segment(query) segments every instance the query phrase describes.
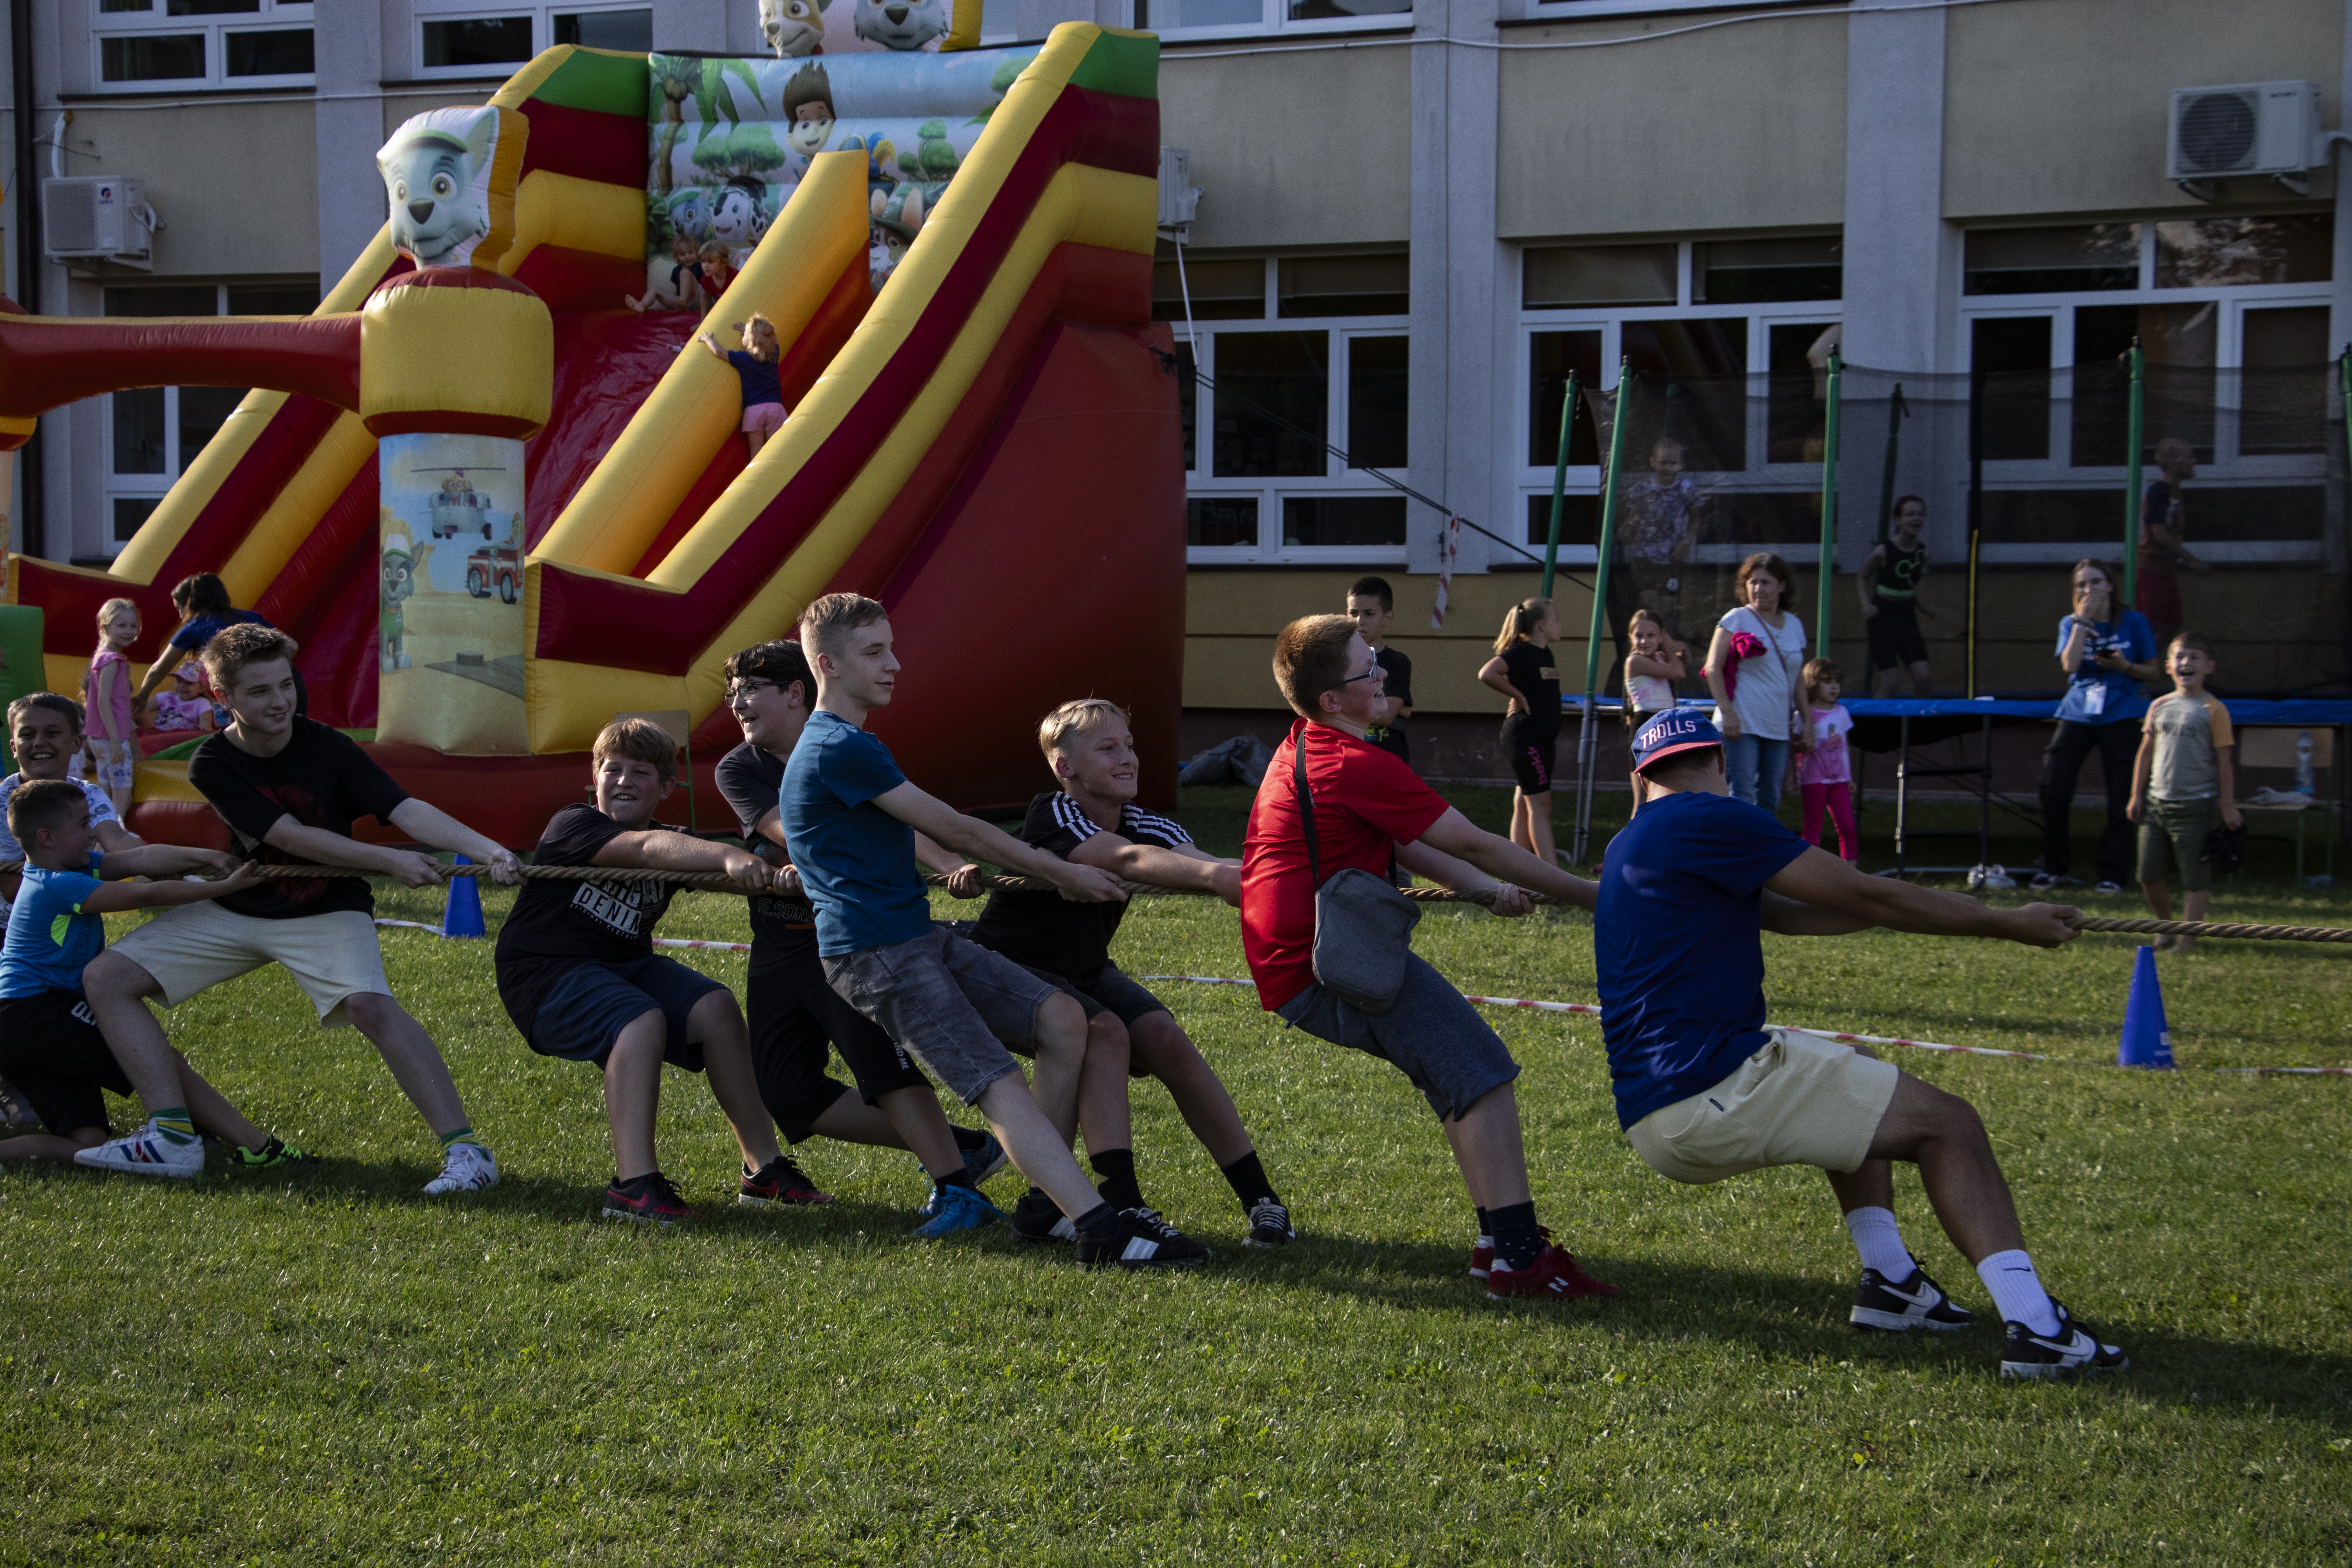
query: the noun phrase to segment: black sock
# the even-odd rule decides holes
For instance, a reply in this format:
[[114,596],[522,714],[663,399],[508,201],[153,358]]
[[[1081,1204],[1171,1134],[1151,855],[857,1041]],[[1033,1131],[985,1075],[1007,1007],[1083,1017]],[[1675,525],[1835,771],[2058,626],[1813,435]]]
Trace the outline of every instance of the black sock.
[[1136,1176],[1133,1152],[1129,1149],[1114,1149],[1090,1153],[1089,1162],[1096,1173],[1101,1178],[1100,1190],[1105,1199],[1118,1209],[1145,1207]]
[[1264,1171],[1257,1153],[1254,1150],[1232,1163],[1223,1166],[1222,1170],[1245,1213],[1254,1204],[1265,1199],[1279,1201]]
[[1488,1216],[1497,1257],[1515,1270],[1529,1268],[1544,1248],[1532,1201],[1491,1210]]
[[984,1146],[991,1134],[984,1129],[971,1129],[950,1124],[951,1133],[960,1151],[968,1152]]
[[1032,1183],[1023,1201],[1046,1204],[1058,1209],[1058,1205],[1054,1204],[1050,1196],[1040,1187]]
[[1098,1239],[1116,1234],[1124,1222],[1121,1214],[1111,1203],[1105,1202],[1074,1219],[1074,1226],[1082,1237]]
[[959,1167],[946,1175],[932,1178],[940,1187],[959,1186],[977,1191],[968,1167]]
[[1481,1237],[1491,1237],[1492,1233],[1488,1210],[1473,1206],[1476,1217],[1477,1234]]

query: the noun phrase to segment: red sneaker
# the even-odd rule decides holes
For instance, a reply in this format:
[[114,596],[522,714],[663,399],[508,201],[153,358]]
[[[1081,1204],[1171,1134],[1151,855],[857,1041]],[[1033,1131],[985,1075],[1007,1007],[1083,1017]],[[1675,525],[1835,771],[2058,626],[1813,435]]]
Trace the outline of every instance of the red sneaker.
[[1570,1255],[1556,1247],[1547,1247],[1528,1268],[1514,1271],[1501,1258],[1494,1258],[1487,1282],[1487,1296],[1499,1300],[1523,1298],[1572,1299],[1584,1297],[1612,1298],[1622,1294],[1619,1286],[1600,1280],[1587,1274]]
[[685,1202],[666,1176],[656,1172],[609,1185],[604,1195],[602,1217],[667,1226],[699,1220],[699,1213]]
[[816,1187],[813,1180],[788,1157],[781,1154],[756,1173],[746,1172],[741,1174],[737,1200],[740,1205],[756,1206],[807,1206],[832,1203],[833,1197]]
[[[1490,1235],[1482,1233],[1476,1237],[1472,1251],[1469,1271],[1471,1278],[1484,1279],[1488,1279],[1495,1254],[1494,1237]],[[1548,1241],[1552,1234],[1549,1227],[1538,1226],[1539,1236]]]

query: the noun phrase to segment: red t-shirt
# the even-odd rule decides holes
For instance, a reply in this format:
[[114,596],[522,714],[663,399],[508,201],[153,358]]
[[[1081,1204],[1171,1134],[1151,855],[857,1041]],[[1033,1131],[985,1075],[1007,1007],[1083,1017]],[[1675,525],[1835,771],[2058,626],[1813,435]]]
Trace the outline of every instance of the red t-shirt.
[[1316,815],[1319,868],[1325,880],[1351,866],[1385,878],[1395,845],[1417,840],[1449,809],[1448,804],[1394,754],[1336,728],[1299,719],[1267,770],[1252,807],[1244,847],[1241,912],[1245,955],[1265,1010],[1276,1011],[1311,984],[1315,892],[1296,794],[1294,749],[1302,731],[1306,734],[1307,775]]

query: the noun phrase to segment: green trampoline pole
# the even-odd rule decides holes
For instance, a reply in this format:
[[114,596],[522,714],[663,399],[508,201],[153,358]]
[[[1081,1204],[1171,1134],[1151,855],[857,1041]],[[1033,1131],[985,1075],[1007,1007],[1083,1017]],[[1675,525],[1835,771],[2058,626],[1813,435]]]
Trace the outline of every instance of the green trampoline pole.
[[1888,542],[1895,492],[1901,423],[1909,413],[1900,383],[1896,383],[1893,391],[1876,527],[1876,543]]
[[1829,657],[1837,510],[1842,363],[1840,353],[1833,348],[1828,359],[1821,527],[1818,566],[1817,620],[1815,651],[1818,658]]
[[1558,441],[1558,448],[1547,545],[1544,557],[1540,595],[1548,600],[1552,596],[1558,552],[1562,530],[1566,469],[1568,466],[1572,415],[1579,389],[1576,371],[1571,367],[1567,377]]
[[2142,452],[2144,434],[2144,388],[2143,354],[2138,338],[2135,335],[2128,352],[2128,394],[2126,442],[2126,512],[2122,568],[2124,573],[2123,603],[2136,604],[2137,561],[2142,524]]
[[1606,603],[1617,508],[1618,478],[1624,448],[1630,387],[1630,357],[1622,359],[1607,462],[1602,472],[1601,510],[1588,636],[1584,687],[1581,705],[1579,750],[1579,795],[1572,861],[1579,865],[1586,864],[1596,756],[1597,696],[1601,637],[1605,625]]

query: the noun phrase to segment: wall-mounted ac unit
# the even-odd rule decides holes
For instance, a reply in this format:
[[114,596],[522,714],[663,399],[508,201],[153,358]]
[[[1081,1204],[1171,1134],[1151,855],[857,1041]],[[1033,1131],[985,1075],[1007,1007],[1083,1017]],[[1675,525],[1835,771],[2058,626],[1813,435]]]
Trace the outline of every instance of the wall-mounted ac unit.
[[2223,178],[2301,175],[2325,161],[2325,140],[2320,125],[2320,89],[2310,81],[2280,81],[2174,89],[2172,93],[2167,177],[2178,182],[2208,182]]
[[1190,224],[1195,219],[1201,191],[1191,184],[1188,149],[1164,146],[1160,147],[1158,175],[1158,228],[1161,238],[1181,242],[1188,238]]
[[41,184],[44,247],[50,259],[66,262],[110,261],[141,268],[151,267],[152,214],[144,199],[142,181],[135,178],[98,176],[49,179]]

